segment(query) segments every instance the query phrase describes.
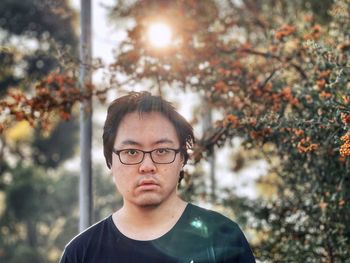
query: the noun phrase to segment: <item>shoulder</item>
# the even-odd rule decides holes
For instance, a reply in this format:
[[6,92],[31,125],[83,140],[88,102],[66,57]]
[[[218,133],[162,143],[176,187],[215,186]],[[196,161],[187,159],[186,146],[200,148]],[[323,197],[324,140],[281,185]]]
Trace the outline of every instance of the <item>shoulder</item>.
[[79,259],[79,261],[72,261],[75,262],[79,262],[85,257],[86,251],[100,241],[102,236],[107,232],[110,227],[111,216],[108,217],[96,223],[74,237],[66,246],[62,257],[61,262],[67,262],[62,259],[66,258],[70,258]]
[[91,241],[91,239],[93,239],[99,236],[99,234],[105,230],[108,226],[111,219],[110,216],[96,223],[74,237],[67,245],[67,247],[75,246],[80,244],[84,244],[86,242]]
[[215,211],[207,209],[192,204],[188,204],[190,205],[190,223],[192,227],[200,227],[205,229],[209,236],[218,242],[222,241],[237,244],[246,244],[246,239],[242,231],[237,223],[225,216]]
[[190,209],[191,219],[190,223],[192,227],[201,228],[207,233],[207,237],[211,240],[217,258],[226,259],[221,262],[241,262],[239,263],[255,262],[253,255],[248,242],[238,224],[227,217],[217,212],[210,210],[191,204]]
[[215,211],[204,208],[198,206],[193,204],[189,204],[190,208],[191,217],[196,218],[203,220],[208,223],[213,223],[216,225],[225,225],[230,226],[236,228],[238,228],[238,224],[227,217]]

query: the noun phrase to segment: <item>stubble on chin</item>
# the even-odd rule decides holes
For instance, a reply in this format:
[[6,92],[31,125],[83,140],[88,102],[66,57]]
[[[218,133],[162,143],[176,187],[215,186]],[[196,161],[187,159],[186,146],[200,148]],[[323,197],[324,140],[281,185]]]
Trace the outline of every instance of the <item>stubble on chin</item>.
[[153,209],[159,207],[162,202],[163,201],[158,198],[154,197],[149,196],[151,197],[144,196],[146,197],[142,197],[141,200],[138,200],[137,199],[136,204],[139,208],[146,209]]

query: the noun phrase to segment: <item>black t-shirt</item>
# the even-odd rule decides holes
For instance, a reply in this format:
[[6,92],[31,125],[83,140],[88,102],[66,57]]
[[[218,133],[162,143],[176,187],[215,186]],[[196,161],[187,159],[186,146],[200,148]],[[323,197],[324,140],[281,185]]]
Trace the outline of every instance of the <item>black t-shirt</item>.
[[124,235],[118,230],[110,216],[92,226],[77,236],[67,245],[59,263],[113,263],[117,262],[138,263],[142,262],[175,263],[197,263],[201,262],[210,263],[214,262],[247,263],[253,263],[255,260],[248,243],[238,225],[222,215],[213,211],[207,210],[191,204],[188,204],[179,220],[171,230],[159,238],[148,241],[142,241],[130,239]]

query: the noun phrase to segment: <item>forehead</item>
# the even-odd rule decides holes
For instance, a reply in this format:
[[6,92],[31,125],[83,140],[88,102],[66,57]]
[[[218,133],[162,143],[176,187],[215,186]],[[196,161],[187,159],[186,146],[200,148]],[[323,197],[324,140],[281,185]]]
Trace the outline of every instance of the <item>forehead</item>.
[[157,112],[143,113],[136,112],[132,112],[125,115],[121,121],[117,130],[115,140],[115,145],[121,144],[126,141],[132,141],[136,142],[141,145],[149,145],[154,144],[160,141],[160,140],[165,141],[167,140],[172,142],[177,145],[179,144],[179,141],[175,127],[169,119],[165,117],[162,113]]

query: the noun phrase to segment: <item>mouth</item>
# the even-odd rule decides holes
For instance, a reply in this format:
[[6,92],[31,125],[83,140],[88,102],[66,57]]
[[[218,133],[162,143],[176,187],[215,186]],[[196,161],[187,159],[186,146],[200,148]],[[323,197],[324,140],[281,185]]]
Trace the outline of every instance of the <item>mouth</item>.
[[144,179],[140,181],[138,185],[138,188],[141,188],[147,190],[151,190],[157,187],[159,187],[159,185],[155,180],[151,179]]

